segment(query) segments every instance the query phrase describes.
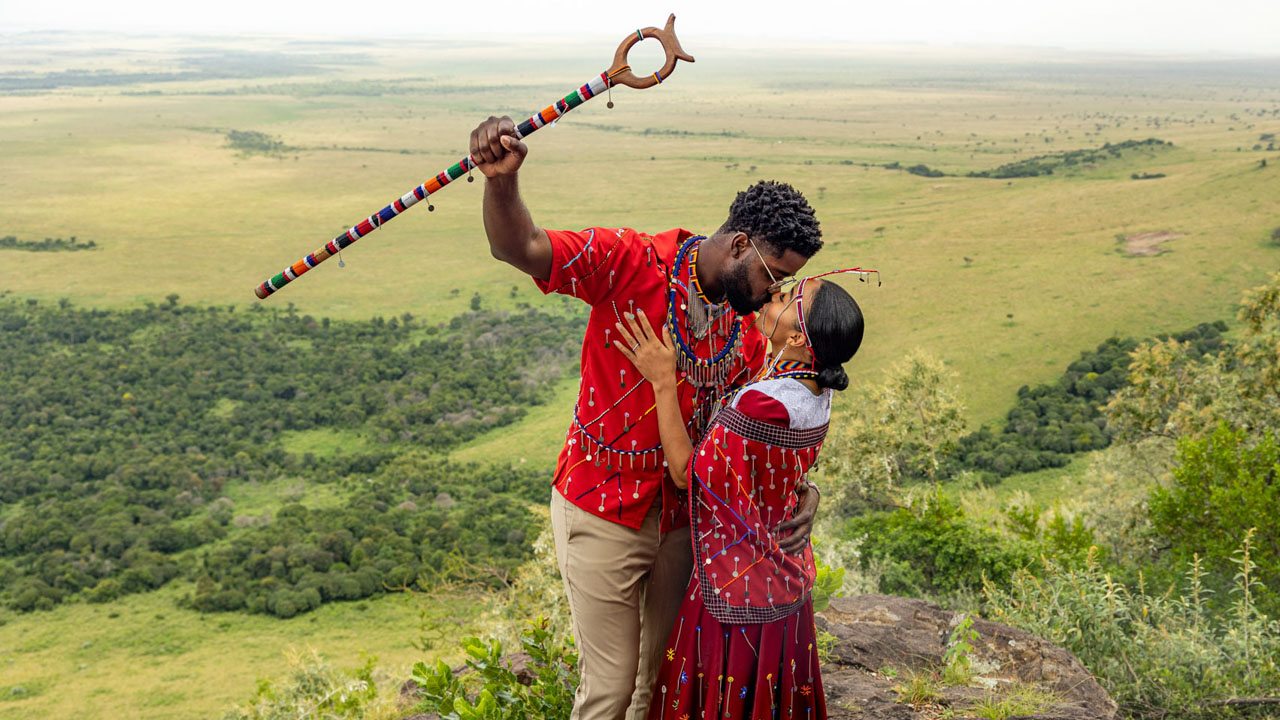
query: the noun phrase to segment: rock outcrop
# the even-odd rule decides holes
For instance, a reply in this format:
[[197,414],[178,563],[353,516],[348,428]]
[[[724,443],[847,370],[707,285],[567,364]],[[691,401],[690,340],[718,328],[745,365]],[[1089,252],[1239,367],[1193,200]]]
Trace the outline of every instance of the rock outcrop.
[[979,636],[970,655],[976,674],[972,686],[939,688],[940,700],[915,707],[903,701],[903,678],[913,673],[937,673],[941,668],[948,638],[961,615],[921,600],[883,595],[866,595],[835,599],[816,620],[818,629],[836,637],[830,660],[822,670],[829,714],[833,720],[887,718],[907,720],[936,717],[939,705],[947,704],[955,717],[965,717],[965,709],[985,700],[996,701],[1012,687],[1035,688],[1050,692],[1057,699],[1034,715],[1018,715],[1039,720],[1113,720],[1117,706],[1084,666],[1066,650],[1025,631],[975,618],[971,627]]

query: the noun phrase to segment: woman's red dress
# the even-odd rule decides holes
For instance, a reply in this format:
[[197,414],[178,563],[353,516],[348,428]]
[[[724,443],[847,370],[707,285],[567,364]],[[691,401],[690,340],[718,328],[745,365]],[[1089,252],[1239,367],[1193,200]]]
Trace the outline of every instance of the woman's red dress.
[[826,720],[826,710],[819,668],[811,596],[814,572],[810,547],[795,557],[783,554],[767,530],[793,516],[797,505],[795,489],[817,456],[829,416],[830,392],[815,396],[796,380],[776,379],[751,384],[716,417],[690,461],[690,496],[695,565],[655,686],[648,720]]

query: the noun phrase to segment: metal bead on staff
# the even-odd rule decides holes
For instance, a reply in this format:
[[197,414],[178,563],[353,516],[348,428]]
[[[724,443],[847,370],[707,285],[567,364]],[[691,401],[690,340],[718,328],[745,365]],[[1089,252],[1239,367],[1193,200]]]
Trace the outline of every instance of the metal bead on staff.
[[[610,95],[613,85],[623,85],[637,90],[655,86],[671,76],[678,60],[692,63],[695,59],[682,50],[674,30],[675,15],[671,14],[664,28],[647,27],[627,36],[619,45],[610,68],[576,90],[518,125],[515,137],[521,139],[554,122],[575,108],[603,92]],[[427,200],[428,210],[435,210],[428,198],[465,174],[471,181],[470,172],[480,164],[471,154],[358,223],[258,286],[254,292],[259,299],[264,299],[326,260],[423,200]],[[627,62],[627,55],[632,46],[646,38],[656,38],[665,51],[665,62],[659,71],[643,77],[636,76]],[[610,96],[608,107],[614,107]]]

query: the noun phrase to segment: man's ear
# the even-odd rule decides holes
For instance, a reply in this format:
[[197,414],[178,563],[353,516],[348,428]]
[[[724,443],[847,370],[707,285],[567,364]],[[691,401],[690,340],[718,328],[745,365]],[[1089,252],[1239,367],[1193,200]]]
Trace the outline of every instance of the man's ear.
[[735,259],[739,258],[746,252],[750,250],[750,242],[746,233],[739,231],[730,236],[730,244],[731,256]]

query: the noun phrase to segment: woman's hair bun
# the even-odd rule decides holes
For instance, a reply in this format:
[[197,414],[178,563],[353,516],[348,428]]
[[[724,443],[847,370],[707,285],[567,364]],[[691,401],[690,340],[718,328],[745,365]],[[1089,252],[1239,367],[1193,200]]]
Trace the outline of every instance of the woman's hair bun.
[[849,381],[848,377],[843,367],[838,365],[831,367],[821,367],[816,381],[819,387],[824,388],[830,388],[838,391],[842,391],[848,387]]
[[848,387],[849,381],[843,365],[853,357],[860,346],[864,331],[864,326],[862,313],[856,302],[847,291],[835,283],[823,282],[812,297],[807,297],[803,308],[805,326],[818,373],[817,384],[821,387],[841,391]]

